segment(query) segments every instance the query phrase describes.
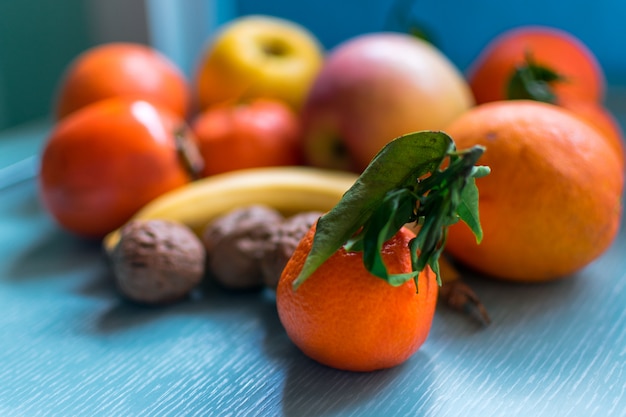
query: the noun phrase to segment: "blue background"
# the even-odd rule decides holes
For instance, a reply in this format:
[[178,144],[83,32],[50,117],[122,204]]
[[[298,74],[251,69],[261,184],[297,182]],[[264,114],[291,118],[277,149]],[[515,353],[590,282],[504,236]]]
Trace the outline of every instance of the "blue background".
[[[410,17],[432,32],[436,44],[463,70],[491,38],[500,32],[518,25],[539,24],[554,26],[568,31],[578,37],[594,51],[604,67],[612,82],[621,83],[626,82],[626,52],[623,47],[626,36],[626,2],[619,0],[599,0],[592,2],[581,0],[529,0],[522,2],[495,0],[461,1],[457,0],[419,1],[398,0],[394,2],[377,0],[357,0],[297,2],[285,0],[239,0],[241,13],[267,13],[294,19],[311,29],[327,47],[331,47],[345,39],[362,32],[381,30],[385,28],[390,9],[400,5],[399,9],[408,10]],[[402,29],[395,24],[394,29]]]
[[[311,30],[328,50],[339,43],[360,33],[384,30],[406,30],[408,22],[416,22],[433,36],[434,43],[463,71],[492,37],[503,31],[519,25],[538,24],[560,28],[577,36],[596,54],[612,84],[626,84],[626,53],[622,52],[623,42],[626,37],[626,2],[619,0],[599,0],[591,4],[583,0],[557,1],[528,0],[522,3],[493,0],[468,1],[450,0],[429,1],[411,0],[359,0],[296,2],[288,0],[190,0],[176,4],[180,21],[176,22],[164,7],[172,4],[174,0],[150,0],[151,4],[162,9],[152,15],[151,25],[159,36],[170,40],[169,46],[157,40],[156,45],[175,59],[188,73],[192,68],[199,49],[219,22],[236,14],[269,14],[296,21]],[[177,37],[184,38],[186,44],[174,47],[170,42]]]

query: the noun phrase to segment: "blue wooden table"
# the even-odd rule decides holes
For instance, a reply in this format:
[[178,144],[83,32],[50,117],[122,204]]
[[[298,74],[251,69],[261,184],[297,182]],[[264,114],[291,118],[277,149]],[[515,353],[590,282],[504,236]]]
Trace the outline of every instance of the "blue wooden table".
[[[402,366],[384,371],[363,374],[343,372],[321,366],[302,355],[287,338],[279,322],[272,292],[235,294],[207,286],[185,301],[166,308],[145,308],[125,302],[117,294],[100,245],[83,241],[60,230],[43,210],[37,198],[32,155],[37,153],[50,125],[42,123],[0,133],[0,309],[0,415],[5,417],[60,416],[335,416],[593,417],[626,416],[626,232],[623,226],[617,241],[603,257],[568,280],[538,285],[508,284],[472,276],[468,280],[490,310],[494,322],[486,329],[444,308],[438,308],[429,339],[418,353]],[[619,101],[613,102],[622,121],[626,114]]]

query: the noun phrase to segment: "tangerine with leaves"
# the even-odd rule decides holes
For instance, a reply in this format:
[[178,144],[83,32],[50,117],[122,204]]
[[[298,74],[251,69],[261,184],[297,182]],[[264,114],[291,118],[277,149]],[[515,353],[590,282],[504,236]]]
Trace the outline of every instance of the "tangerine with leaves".
[[[419,276],[417,289],[412,279],[397,288],[367,272],[363,264],[362,254],[341,249],[331,257],[295,291],[292,287],[303,266],[304,260],[311,249],[315,228],[314,226],[300,243],[285,269],[277,290],[278,303],[281,321],[288,330],[289,337],[306,355],[333,368],[357,371],[368,371],[392,367],[405,361],[424,343],[429,333],[436,305],[438,289],[436,277],[431,268],[426,268]],[[407,243],[416,235],[404,228],[382,246],[383,258],[390,273],[407,273],[411,271],[411,259]]]
[[621,161],[607,141],[598,131],[570,112],[557,106],[530,100],[515,100],[488,103],[478,106],[461,116],[446,129],[460,147],[480,145],[486,148],[482,161],[490,166],[492,174],[477,181],[484,238],[479,246],[469,230],[460,225],[454,225],[449,230],[447,249],[455,258],[474,269],[499,278],[516,281],[543,281],[570,276],[600,256],[610,246],[617,234],[621,220],[624,177]]
[[[482,153],[481,147],[474,147],[467,151],[457,152],[450,137],[441,132],[424,131],[399,137],[387,144],[376,156],[334,208],[322,216],[301,241],[284,269],[278,284],[276,298],[279,317],[290,339],[309,357],[327,366],[350,371],[370,371],[396,366],[410,358],[426,340],[432,323],[438,291],[439,256],[444,247],[447,227],[460,219],[467,223],[479,239],[481,234],[474,177],[485,174],[486,168],[473,166]],[[419,224],[417,234],[403,226],[411,223]]]
[[483,50],[471,65],[468,71],[467,78],[476,100],[477,104],[513,98],[527,98],[547,102],[557,102],[562,98],[576,98],[589,101],[602,102],[604,98],[606,87],[605,75],[597,59],[590,49],[571,33],[552,27],[531,25],[518,27],[504,32],[494,38]]

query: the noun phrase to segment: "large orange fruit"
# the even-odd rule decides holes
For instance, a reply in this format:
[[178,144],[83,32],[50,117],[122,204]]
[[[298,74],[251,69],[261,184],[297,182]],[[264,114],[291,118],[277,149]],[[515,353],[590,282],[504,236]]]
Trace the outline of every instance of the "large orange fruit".
[[515,281],[542,281],[571,275],[597,258],[611,245],[618,231],[622,214],[622,198],[624,174],[621,162],[615,151],[601,133],[569,111],[557,106],[533,101],[515,100],[488,103],[478,106],[461,116],[446,129],[460,150],[478,144],[487,147],[480,163],[491,167],[491,174],[478,180],[480,216],[484,235],[481,245],[477,245],[474,237],[466,226],[460,224],[450,227],[447,249],[457,259],[477,270],[493,276]]
[[[321,363],[338,369],[354,371],[369,371],[396,366],[409,358],[425,341],[429,332],[434,314],[438,289],[435,274],[429,269],[424,270],[418,278],[419,288],[418,292],[412,279],[397,288],[366,271],[361,252],[347,252],[341,249],[332,256],[295,290],[292,284],[300,272],[311,247],[315,229],[314,225],[299,244],[284,270],[277,288],[277,306],[280,319],[290,339],[309,357]],[[382,257],[390,273],[406,273],[412,271],[408,243],[415,235],[404,227],[383,246]]]

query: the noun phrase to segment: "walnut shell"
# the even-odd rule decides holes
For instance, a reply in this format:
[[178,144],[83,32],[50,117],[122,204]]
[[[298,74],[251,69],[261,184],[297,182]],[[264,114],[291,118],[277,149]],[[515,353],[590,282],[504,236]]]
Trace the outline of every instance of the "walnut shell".
[[120,239],[112,254],[112,261],[117,285],[122,294],[131,299],[142,303],[159,304],[172,302],[181,299],[200,283],[204,275],[206,253],[201,241],[187,226],[176,222],[163,220],[135,220],[126,224],[121,230]]

